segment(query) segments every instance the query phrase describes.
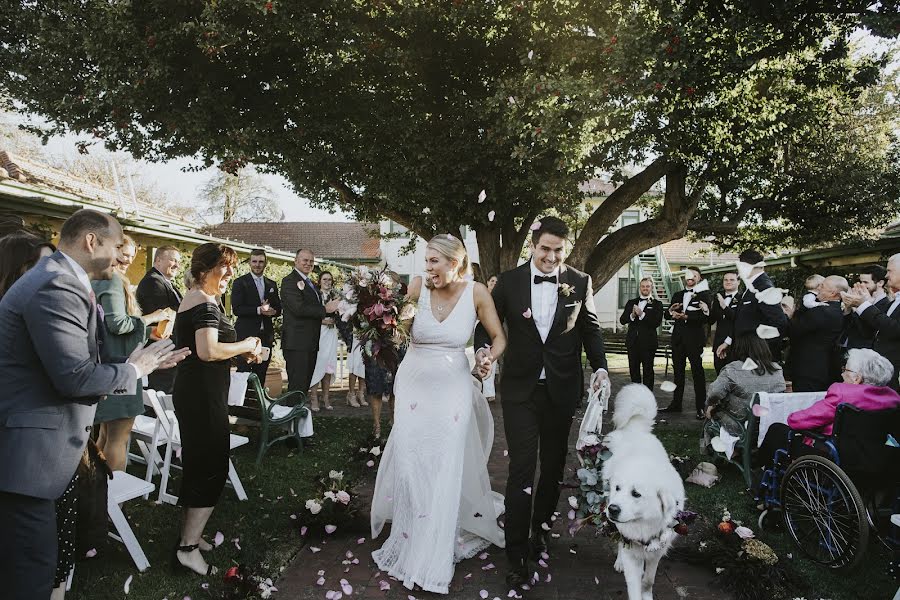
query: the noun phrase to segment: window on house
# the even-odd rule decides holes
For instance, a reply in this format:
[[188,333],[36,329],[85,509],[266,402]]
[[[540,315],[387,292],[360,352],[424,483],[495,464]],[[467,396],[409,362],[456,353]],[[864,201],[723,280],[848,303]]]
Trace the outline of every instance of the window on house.
[[637,296],[638,290],[637,286],[638,282],[633,279],[625,277],[620,277],[618,280],[618,308],[623,310],[629,299]]
[[408,229],[398,223],[391,220],[389,223],[389,233],[392,234],[398,235],[401,237],[409,237],[409,233]]
[[640,222],[640,210],[627,210],[622,213],[620,220],[620,227],[625,227]]

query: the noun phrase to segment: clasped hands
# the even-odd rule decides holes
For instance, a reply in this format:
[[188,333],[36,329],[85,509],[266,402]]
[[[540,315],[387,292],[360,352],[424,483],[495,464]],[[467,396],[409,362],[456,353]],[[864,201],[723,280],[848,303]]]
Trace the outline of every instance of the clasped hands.
[[250,349],[241,354],[248,363],[255,364],[263,363],[262,349],[263,350],[260,338],[251,336],[243,340],[243,344]]
[[270,306],[268,299],[266,299],[260,306],[260,315],[264,316],[269,317],[275,316],[278,312]]
[[475,367],[473,370],[473,374],[477,375],[482,380],[490,374],[493,362],[495,361],[489,346],[486,346],[478,350],[475,354]]
[[855,308],[866,302],[871,302],[872,298],[868,289],[862,283],[857,283],[853,286],[852,291],[846,292],[841,292],[842,299],[845,306],[851,308]]

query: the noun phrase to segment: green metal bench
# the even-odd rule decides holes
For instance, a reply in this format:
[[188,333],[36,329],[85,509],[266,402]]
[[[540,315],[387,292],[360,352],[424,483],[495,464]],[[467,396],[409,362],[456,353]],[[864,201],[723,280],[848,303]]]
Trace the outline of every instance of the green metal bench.
[[[302,452],[302,440],[300,436],[299,420],[309,418],[310,412],[307,406],[306,394],[301,391],[289,391],[276,398],[272,398],[264,388],[255,374],[251,374],[248,378],[248,388],[252,389],[259,403],[259,414],[260,430],[259,447],[256,460],[257,467],[270,446],[278,442],[291,437],[295,438],[298,444],[298,449]],[[282,435],[270,439],[272,428],[282,428],[286,430]]]

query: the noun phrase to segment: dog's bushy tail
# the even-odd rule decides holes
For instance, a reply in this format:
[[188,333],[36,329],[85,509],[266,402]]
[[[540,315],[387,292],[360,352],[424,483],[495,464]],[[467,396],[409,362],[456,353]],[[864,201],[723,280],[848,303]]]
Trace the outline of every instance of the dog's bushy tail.
[[613,420],[616,430],[631,426],[648,432],[652,430],[657,411],[657,403],[653,391],[641,384],[632,383],[623,387],[616,396],[614,408]]

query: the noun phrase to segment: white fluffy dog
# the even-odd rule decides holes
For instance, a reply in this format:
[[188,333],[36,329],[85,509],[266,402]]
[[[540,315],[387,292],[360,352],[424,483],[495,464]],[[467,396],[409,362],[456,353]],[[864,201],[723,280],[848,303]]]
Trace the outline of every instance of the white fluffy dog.
[[606,515],[616,526],[621,536],[615,568],[625,576],[629,600],[652,600],[652,589],[659,561],[666,554],[676,534],[673,529],[677,513],[684,508],[685,492],[681,478],[669,461],[668,453],[652,432],[657,410],[655,397],[649,389],[639,384],[629,384],[616,395],[613,419],[616,429],[606,436],[605,443],[613,455],[603,465],[602,478],[610,487]]

